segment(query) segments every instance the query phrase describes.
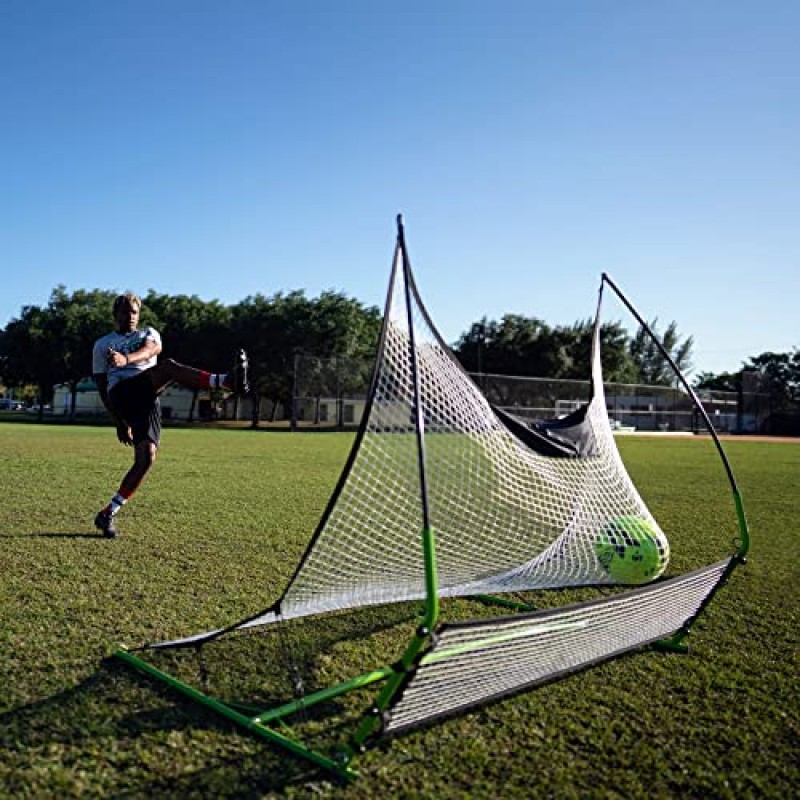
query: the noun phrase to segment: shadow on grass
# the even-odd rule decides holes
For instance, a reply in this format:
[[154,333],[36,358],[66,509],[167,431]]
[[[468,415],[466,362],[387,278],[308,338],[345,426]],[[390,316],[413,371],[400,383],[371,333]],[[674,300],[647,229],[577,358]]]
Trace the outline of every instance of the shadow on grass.
[[[225,720],[188,703],[176,703],[174,694],[132,674],[122,663],[107,660],[98,672],[71,688],[50,697],[0,714],[0,743],[9,767],[25,777],[27,791],[37,796],[56,796],[64,787],[72,764],[78,781],[94,794],[118,797],[170,797],[197,796],[230,797],[253,796],[253,792],[283,792],[290,786],[330,780],[313,765],[289,757],[264,742],[244,742],[241,736],[230,736],[239,729]],[[85,784],[78,765],[97,761],[112,769],[113,785],[109,783],[108,770],[95,786]],[[58,788],[48,783],[57,762],[61,774]],[[173,750],[174,735],[185,737],[186,749]],[[152,767],[154,757],[163,762],[163,770]],[[30,785],[30,775],[41,776],[38,783]]]
[[[122,797],[249,797],[298,791],[302,795],[317,792],[320,784],[338,784],[334,775],[258,737],[115,658],[107,658],[96,672],[71,688],[0,714],[0,747],[12,772],[28,783],[3,788],[43,796],[59,796],[71,780],[94,795]],[[283,632],[249,632],[205,646],[202,660],[195,649],[138,653],[163,671],[223,701],[245,700],[265,709],[292,699],[293,683],[299,676],[308,692],[364,672],[364,656],[369,670],[395,660],[415,617],[416,608],[410,603],[403,608],[373,609],[365,613],[289,623]],[[352,731],[368,700],[358,693],[312,707],[299,719],[290,720],[294,733],[313,749],[324,751]]]
[[29,539],[38,538],[61,539],[107,539],[102,533],[94,532],[33,532],[25,534],[10,534],[0,533],[0,539]]

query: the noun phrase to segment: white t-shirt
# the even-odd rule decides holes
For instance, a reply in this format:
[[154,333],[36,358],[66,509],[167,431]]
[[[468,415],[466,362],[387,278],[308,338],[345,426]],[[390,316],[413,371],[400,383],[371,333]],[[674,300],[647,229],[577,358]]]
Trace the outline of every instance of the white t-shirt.
[[158,357],[153,357],[144,361],[126,365],[122,367],[109,367],[107,361],[107,354],[109,347],[125,355],[135,352],[142,348],[147,340],[161,344],[161,336],[152,326],[126,333],[112,332],[102,337],[95,342],[93,349],[93,374],[108,374],[108,390],[118,383],[156,365]]

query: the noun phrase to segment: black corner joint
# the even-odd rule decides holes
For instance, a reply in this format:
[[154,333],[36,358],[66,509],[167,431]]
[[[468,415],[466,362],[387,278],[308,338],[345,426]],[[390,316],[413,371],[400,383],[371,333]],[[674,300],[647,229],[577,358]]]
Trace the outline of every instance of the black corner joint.
[[362,755],[367,751],[366,745],[362,742],[357,741],[354,737],[350,737],[348,744],[353,753],[360,755]]

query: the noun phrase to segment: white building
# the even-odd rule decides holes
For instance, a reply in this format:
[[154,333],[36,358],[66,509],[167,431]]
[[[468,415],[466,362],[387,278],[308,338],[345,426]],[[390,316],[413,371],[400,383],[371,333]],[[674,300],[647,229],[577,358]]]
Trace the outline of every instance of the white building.
[[[163,419],[189,420],[195,391],[176,385],[167,388],[160,397]],[[75,406],[75,416],[98,416],[107,414],[94,381],[88,379],[78,383]],[[54,388],[54,394],[52,407],[54,415],[68,416],[71,412],[72,397],[69,384],[57,384]],[[193,419],[209,419],[217,416],[218,409],[214,407],[208,391],[198,391]],[[247,419],[251,408],[250,404],[240,402],[237,417],[241,419]]]

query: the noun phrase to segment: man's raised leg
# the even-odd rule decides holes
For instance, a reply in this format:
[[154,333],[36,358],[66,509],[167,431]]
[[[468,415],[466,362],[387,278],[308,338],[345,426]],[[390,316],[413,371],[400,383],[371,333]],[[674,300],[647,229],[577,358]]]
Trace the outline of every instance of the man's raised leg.
[[165,359],[147,371],[157,393],[161,393],[170,383],[176,383],[190,389],[224,389],[239,394],[244,394],[249,391],[248,370],[249,366],[247,356],[244,350],[240,350],[231,369],[227,373],[215,374],[179,363],[173,359]]

